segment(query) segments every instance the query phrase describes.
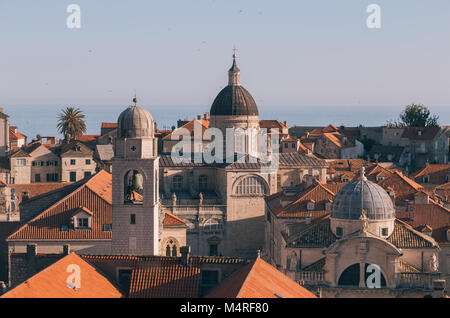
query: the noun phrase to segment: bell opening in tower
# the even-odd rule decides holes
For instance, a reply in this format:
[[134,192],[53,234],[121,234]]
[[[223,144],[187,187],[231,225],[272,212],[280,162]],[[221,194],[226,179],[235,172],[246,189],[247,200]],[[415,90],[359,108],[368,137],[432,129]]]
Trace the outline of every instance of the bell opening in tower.
[[125,174],[124,181],[124,204],[143,204],[143,195],[144,191],[143,184],[143,175],[136,170],[130,170]]

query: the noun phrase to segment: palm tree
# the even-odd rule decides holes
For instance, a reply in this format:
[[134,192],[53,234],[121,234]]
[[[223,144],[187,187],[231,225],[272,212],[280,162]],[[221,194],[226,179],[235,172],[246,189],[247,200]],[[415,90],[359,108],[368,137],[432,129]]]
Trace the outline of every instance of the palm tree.
[[70,107],[66,107],[58,116],[58,121],[57,128],[60,133],[64,135],[65,142],[69,143],[73,139],[82,135],[86,132],[86,125],[84,119],[85,116],[79,108]]

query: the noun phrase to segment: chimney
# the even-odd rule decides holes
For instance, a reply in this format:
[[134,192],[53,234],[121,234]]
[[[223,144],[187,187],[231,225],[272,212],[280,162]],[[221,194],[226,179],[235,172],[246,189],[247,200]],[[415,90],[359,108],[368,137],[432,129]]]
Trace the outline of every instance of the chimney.
[[0,296],[6,292],[7,290],[7,286],[4,281],[0,281]]
[[187,265],[189,264],[190,250],[190,246],[183,246],[179,248],[181,249],[180,250],[181,258],[182,265]]
[[197,120],[201,120],[202,118],[202,116],[201,115],[197,115]]
[[63,249],[63,255],[66,256],[70,254],[70,244],[64,244]]
[[443,279],[436,279],[438,280],[433,280],[432,284],[433,294],[432,293],[433,298],[444,298],[445,294],[446,286],[446,281]]
[[35,244],[27,244],[27,257],[30,258],[35,257],[37,254],[37,245]]

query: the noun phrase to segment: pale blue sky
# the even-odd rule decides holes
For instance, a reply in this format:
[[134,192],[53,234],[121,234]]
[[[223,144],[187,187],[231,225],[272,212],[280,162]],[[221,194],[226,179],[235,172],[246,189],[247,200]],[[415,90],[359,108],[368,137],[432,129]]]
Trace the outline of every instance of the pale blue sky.
[[[233,45],[237,46],[242,83],[252,94],[260,107],[293,106],[403,106],[411,102],[421,102],[435,109],[450,106],[450,0],[339,0],[270,0],[207,0],[129,0],[42,0],[38,1],[0,0],[0,105],[87,105],[125,105],[129,103],[135,88],[144,105],[210,105],[218,92],[227,82],[227,71],[230,66]],[[372,3],[381,5],[382,28],[378,30],[366,28],[366,7]],[[66,6],[74,2],[81,6],[81,29],[71,30],[66,27]]]

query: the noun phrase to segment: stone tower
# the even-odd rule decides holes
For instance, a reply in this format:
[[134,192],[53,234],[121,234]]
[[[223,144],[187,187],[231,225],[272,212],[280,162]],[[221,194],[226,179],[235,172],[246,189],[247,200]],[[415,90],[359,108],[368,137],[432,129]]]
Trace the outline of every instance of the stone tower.
[[211,107],[210,112],[211,127],[217,128],[221,130],[224,137],[227,136],[227,130],[232,129],[235,133],[234,140],[229,139],[226,141],[232,143],[227,145],[224,141],[224,154],[226,154],[226,147],[233,149],[232,152],[246,155],[248,154],[257,157],[259,156],[258,137],[260,127],[259,124],[259,115],[257,106],[252,96],[240,83],[240,70],[237,65],[236,60],[236,55],[233,53],[233,62],[231,67],[228,72],[228,86],[222,89],[216,97]]
[[128,108],[121,113],[118,119],[118,125],[117,138],[115,144],[115,155],[112,162],[112,183],[113,187],[112,210],[112,254],[149,255],[157,255],[161,228],[158,188],[158,178],[159,164],[157,152],[157,141],[154,136],[155,122],[147,110],[136,106],[137,101],[135,97],[134,101],[135,105]]

